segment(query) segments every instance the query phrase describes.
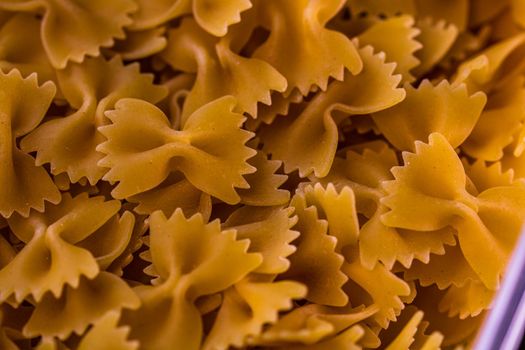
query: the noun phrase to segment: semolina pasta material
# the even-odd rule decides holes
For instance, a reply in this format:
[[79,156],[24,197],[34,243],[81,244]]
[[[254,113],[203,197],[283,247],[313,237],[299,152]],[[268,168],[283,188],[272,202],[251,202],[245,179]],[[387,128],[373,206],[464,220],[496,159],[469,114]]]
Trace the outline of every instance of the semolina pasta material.
[[523,1],[439,0],[0,0],[0,350],[216,350],[239,349],[325,350],[406,350],[471,349],[506,274],[506,268],[525,223],[525,6]]

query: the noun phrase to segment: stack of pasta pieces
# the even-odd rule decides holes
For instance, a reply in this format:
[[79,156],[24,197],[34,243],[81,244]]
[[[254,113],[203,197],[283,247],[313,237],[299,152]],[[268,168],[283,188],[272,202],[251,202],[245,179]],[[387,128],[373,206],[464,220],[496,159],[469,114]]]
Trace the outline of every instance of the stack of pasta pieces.
[[525,216],[525,1],[441,0],[170,0],[2,0],[0,4],[0,349],[7,349],[304,349],[458,349],[470,347],[501,281]]

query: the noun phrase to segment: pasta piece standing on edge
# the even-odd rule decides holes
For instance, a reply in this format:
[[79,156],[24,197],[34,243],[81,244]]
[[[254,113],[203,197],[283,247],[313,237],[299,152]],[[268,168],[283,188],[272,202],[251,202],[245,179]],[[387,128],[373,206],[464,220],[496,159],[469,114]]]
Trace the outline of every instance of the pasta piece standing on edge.
[[158,277],[153,280],[153,286],[140,286],[135,289],[142,301],[141,307],[135,311],[124,311],[123,324],[131,326],[130,338],[139,340],[142,348],[160,350],[178,348],[191,350],[200,348],[203,332],[201,315],[195,304],[199,297],[213,294],[225,290],[242,279],[261,264],[262,258],[260,254],[247,252],[250,240],[236,240],[236,230],[221,230],[218,220],[205,225],[199,213],[186,220],[181,210],[177,210],[168,220],[160,211],[153,213],[150,219],[150,248],[153,268]]
[[0,72],[0,215],[8,219],[15,212],[23,216],[27,217],[32,209],[42,212],[46,201],[55,204],[61,201],[61,195],[51,178],[44,168],[35,164],[33,157],[18,148],[18,139],[34,130],[42,120],[51,103],[56,91],[55,85],[51,82],[47,82],[39,87],[35,73],[24,79],[18,70],[14,69],[7,73]]
[[347,304],[348,298],[341,288],[347,279],[341,270],[344,258],[335,251],[337,240],[334,236],[327,235],[328,223],[324,220],[319,219],[317,208],[313,206],[308,206],[304,194],[299,193],[293,197],[290,206],[294,208],[298,219],[297,223],[293,228],[301,234],[293,243],[297,248],[296,252],[289,257],[291,264],[290,268],[280,276],[280,278],[298,281],[306,285],[308,289],[306,300],[323,305],[343,306]]

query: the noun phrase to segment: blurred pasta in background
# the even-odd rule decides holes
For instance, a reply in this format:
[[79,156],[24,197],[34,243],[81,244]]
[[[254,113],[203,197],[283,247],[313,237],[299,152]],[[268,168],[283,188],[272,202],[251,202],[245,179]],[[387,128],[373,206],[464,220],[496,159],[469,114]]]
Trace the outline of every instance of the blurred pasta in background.
[[237,349],[336,350],[365,349],[470,349],[501,282],[525,218],[525,0],[0,0],[0,349],[215,350]]

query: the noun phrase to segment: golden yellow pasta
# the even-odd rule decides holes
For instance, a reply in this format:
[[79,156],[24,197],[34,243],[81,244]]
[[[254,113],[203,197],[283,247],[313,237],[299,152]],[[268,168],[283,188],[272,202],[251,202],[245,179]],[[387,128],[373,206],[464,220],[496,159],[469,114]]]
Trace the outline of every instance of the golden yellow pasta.
[[525,0],[5,0],[0,2],[0,350],[219,350],[236,349],[329,350],[427,350],[472,348],[506,274],[506,269],[525,222]]

